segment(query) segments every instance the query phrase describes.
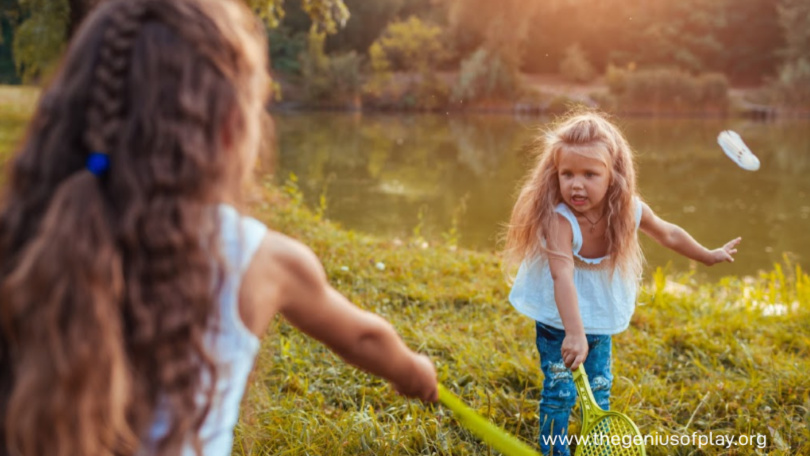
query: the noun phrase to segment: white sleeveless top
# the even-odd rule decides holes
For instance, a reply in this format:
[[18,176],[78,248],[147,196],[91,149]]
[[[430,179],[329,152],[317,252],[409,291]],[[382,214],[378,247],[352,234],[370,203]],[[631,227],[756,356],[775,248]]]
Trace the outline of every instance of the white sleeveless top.
[[[238,420],[240,403],[246,387],[247,380],[260,346],[260,340],[244,326],[239,314],[238,297],[242,277],[267,231],[266,226],[253,218],[241,216],[232,206],[219,205],[221,227],[222,251],[227,267],[220,295],[219,331],[212,329],[205,343],[216,361],[217,378],[213,400],[210,410],[201,429],[200,436],[204,456],[225,456],[231,454],[234,428]],[[156,419],[149,433],[149,439],[140,455],[154,454],[154,443],[168,431],[170,410],[158,407]],[[182,456],[191,456],[195,454],[190,443],[183,448]]]
[[[611,277],[610,270],[600,264],[608,258],[584,258],[579,253],[582,247],[583,240],[578,221],[572,210],[565,203],[561,203],[554,209],[570,223],[573,232],[572,249],[575,262],[574,281],[581,316],[586,334],[610,335],[622,332],[629,326],[630,319],[634,311],[638,284],[637,280],[627,280],[617,270]],[[523,261],[511,289],[509,300],[515,309],[539,322],[558,329],[565,330],[554,297],[554,284],[548,264],[543,257],[537,256]],[[642,206],[638,197],[634,198],[637,230],[641,220]]]

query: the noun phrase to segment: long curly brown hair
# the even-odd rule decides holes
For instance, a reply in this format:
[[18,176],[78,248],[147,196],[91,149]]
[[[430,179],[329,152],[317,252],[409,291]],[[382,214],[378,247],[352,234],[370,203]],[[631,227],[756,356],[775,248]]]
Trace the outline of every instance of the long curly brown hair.
[[[209,408],[216,368],[204,341],[216,323],[217,300],[224,266],[218,243],[217,203],[236,196],[256,142],[258,119],[269,88],[263,28],[241,3],[235,0],[111,0],[102,3],[88,18],[72,42],[52,83],[43,93],[23,144],[8,165],[0,212],[0,453],[29,456],[122,455],[135,453],[145,440],[159,402],[172,412],[170,429],[157,443],[157,454],[174,454],[188,441],[200,452],[197,434]],[[90,152],[108,154],[110,170],[98,177],[84,167]]]
[[619,128],[609,121],[606,115],[590,111],[573,111],[556,123],[536,144],[536,164],[527,174],[515,203],[507,229],[505,239],[504,257],[508,265],[515,265],[527,258],[538,256],[545,258],[559,253],[551,251],[544,246],[544,240],[555,237],[553,220],[556,216],[555,207],[563,201],[558,176],[559,157],[564,150],[579,150],[584,147],[599,146],[607,152],[606,164],[610,170],[610,185],[605,196],[607,220],[608,265],[611,271],[618,270],[622,276],[636,281],[640,277],[643,265],[643,256],[636,234],[635,210],[633,199],[637,198],[636,173],[633,152]]

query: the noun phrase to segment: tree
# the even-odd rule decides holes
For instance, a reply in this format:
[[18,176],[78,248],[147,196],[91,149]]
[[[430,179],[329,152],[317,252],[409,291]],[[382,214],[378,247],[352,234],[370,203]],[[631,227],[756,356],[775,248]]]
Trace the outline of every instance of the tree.
[[66,0],[19,0],[21,16],[25,18],[15,29],[12,48],[16,70],[24,81],[31,81],[49,72],[54,66],[66,43],[66,28],[68,23],[69,9]]
[[784,36],[780,27],[777,9],[777,3],[773,0],[748,0],[743,1],[726,2],[726,24],[719,36],[723,46],[723,55],[722,69],[733,82],[760,83],[765,76],[772,76],[777,72],[779,61],[778,50],[784,47]]
[[781,24],[785,35],[786,45],[782,52],[784,58],[775,87],[783,103],[795,105],[800,105],[806,108],[810,103],[810,3],[806,0],[781,0],[778,9]]
[[473,49],[480,47],[486,50],[488,54],[496,56],[509,67],[516,70],[521,66],[527,42],[528,32],[537,13],[543,3],[539,1],[511,0],[494,1],[490,0],[441,0],[448,6],[448,14],[451,31],[457,36],[471,33],[471,40],[478,43],[471,44]]
[[[7,16],[7,11],[16,10],[22,19],[14,31],[13,50],[15,65],[18,73],[25,80],[33,80],[47,73],[57,60],[67,42],[89,12],[103,0],[1,0],[0,12]],[[300,0],[303,9],[313,21],[313,26],[328,33],[335,33],[339,27],[344,26],[349,17],[349,12],[342,0]],[[244,0],[271,28],[277,26],[284,13],[284,0]]]
[[414,16],[432,23],[439,24],[446,18],[442,10],[432,5],[433,0],[344,0],[351,13],[351,18],[340,32],[328,37],[326,45],[329,52],[354,50],[358,52],[365,53],[371,45],[383,32],[389,24],[403,18]]
[[[435,71],[447,57],[448,53],[444,47],[442,37],[443,32],[440,27],[424,22],[416,16],[412,16],[407,19],[390,23],[381,35],[369,48],[372,69],[374,73],[370,81],[366,84],[365,91],[368,96],[378,100],[402,89],[414,98],[414,106],[422,108],[434,108],[444,102],[448,91],[446,84],[438,77]],[[417,76],[404,85],[408,87],[399,87],[400,83],[392,78],[392,70],[413,73]]]
[[422,73],[436,69],[447,56],[447,52],[444,48],[441,37],[443,31],[437,26],[425,23],[417,17],[413,16],[405,20],[394,22],[388,25],[384,32],[371,47],[379,47],[393,67],[398,70],[411,71]]
[[11,43],[13,43],[13,32],[19,24],[21,15],[19,3],[15,0],[0,0],[0,84],[19,83],[19,79],[17,75],[12,54]]
[[781,0],[778,9],[780,21],[786,40],[786,45],[783,52],[786,61],[794,61],[803,59],[810,62],[810,3],[806,0]]

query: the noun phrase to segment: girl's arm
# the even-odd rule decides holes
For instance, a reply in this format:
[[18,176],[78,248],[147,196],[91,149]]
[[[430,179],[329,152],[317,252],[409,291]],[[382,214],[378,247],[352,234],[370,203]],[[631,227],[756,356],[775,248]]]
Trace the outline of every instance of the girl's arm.
[[679,226],[665,221],[658,217],[647,204],[642,203],[642,216],[640,224],[640,230],[654,239],[660,244],[686,257],[710,266],[723,261],[734,262],[733,255],[737,252],[736,247],[741,241],[740,237],[733,239],[720,248],[709,250],[696,241],[689,233]]
[[549,249],[548,258],[550,271],[554,284],[555,301],[566,333],[562,346],[562,358],[567,367],[575,370],[588,356],[588,345],[578,305],[578,300],[573,278],[574,272],[574,265],[572,247],[573,234],[571,226],[562,215],[557,214],[554,222],[556,235],[548,240],[547,245]]
[[358,308],[329,284],[322,266],[314,253],[301,243],[278,233],[268,232],[243,281],[242,288],[248,290],[244,295],[240,289],[240,313],[248,328],[261,335],[277,310],[292,324],[307,334],[322,342],[346,361],[372,374],[390,381],[399,393],[434,403],[438,398],[438,384],[434,365],[426,356],[410,351],[389,322],[379,316]]

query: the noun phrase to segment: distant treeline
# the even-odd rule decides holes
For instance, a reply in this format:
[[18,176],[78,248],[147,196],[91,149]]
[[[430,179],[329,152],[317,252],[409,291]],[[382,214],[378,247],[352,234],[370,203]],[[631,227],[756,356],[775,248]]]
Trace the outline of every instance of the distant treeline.
[[[390,24],[415,16],[441,29],[442,47],[447,51],[446,68],[456,68],[480,47],[511,48],[498,50],[514,55],[523,71],[534,73],[556,72],[570,47],[578,45],[594,67],[603,70],[610,64],[622,66],[632,62],[639,66],[672,66],[695,72],[722,72],[733,82],[760,83],[763,77],[777,75],[787,43],[785,27],[791,25],[780,20],[780,9],[798,9],[809,1],[761,0],[609,0],[374,0],[344,0],[352,15],[345,27],[327,40],[326,48],[329,53],[354,51],[364,55]],[[308,32],[308,19],[298,10],[299,0],[287,0],[288,14],[282,23],[287,39]]]
[[[663,105],[710,111],[726,110],[728,84],[765,87],[754,102],[765,104],[810,106],[810,4],[810,0],[691,0],[663,1],[617,0],[498,0],[344,0],[352,15],[344,28],[329,36],[312,31],[308,17],[300,11],[298,0],[285,1],[288,12],[280,26],[270,31],[273,67],[284,83],[285,99],[310,103],[428,109],[499,100],[521,101],[539,98],[521,84],[520,73],[555,73],[575,82],[589,82],[608,73],[627,81],[626,85],[611,83],[610,99],[598,100],[614,107],[636,109],[641,99],[630,99],[635,94],[662,93]],[[544,99],[541,104],[555,104],[555,100]]]
[[[756,103],[789,106],[810,107],[810,18],[810,0],[429,0],[245,0],[267,20],[273,69],[285,102],[324,106],[434,109],[500,101],[541,100],[545,105],[555,102],[533,93],[523,85],[522,73],[554,73],[576,82],[589,82],[605,75],[610,81],[610,99],[598,100],[612,106],[637,105],[631,94],[665,92],[664,105],[701,107],[694,100],[706,100],[708,110],[725,110],[728,84],[765,87]],[[25,27],[26,18],[38,17],[41,24],[54,24],[67,14],[68,0],[0,0],[0,27],[4,39],[0,57],[0,81],[34,79],[47,72],[60,36],[55,34],[34,37],[48,46],[31,46],[35,41]],[[48,14],[34,11],[32,3],[39,3]],[[15,54],[8,51],[8,42],[13,35]]]

